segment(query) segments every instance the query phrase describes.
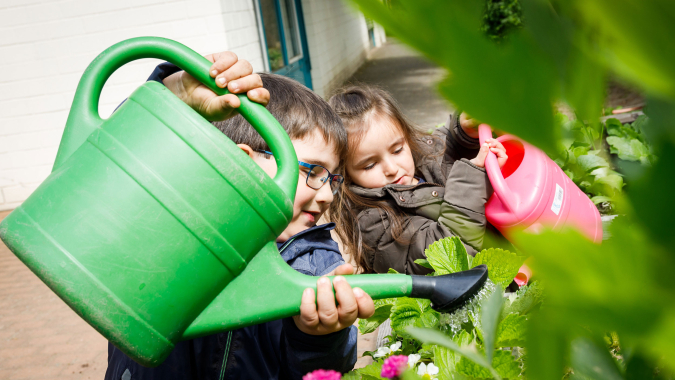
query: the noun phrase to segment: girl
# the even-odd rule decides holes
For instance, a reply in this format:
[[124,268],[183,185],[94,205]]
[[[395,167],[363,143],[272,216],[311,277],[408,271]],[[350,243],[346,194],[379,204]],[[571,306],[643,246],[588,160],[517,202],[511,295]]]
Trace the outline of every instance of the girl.
[[463,128],[456,117],[451,117],[445,127],[439,128],[431,135],[421,133],[409,123],[398,108],[394,99],[386,91],[370,86],[350,86],[341,90],[328,101],[342,119],[348,133],[348,149],[345,182],[336,202],[331,205],[330,217],[337,225],[337,233],[364,272],[386,273],[390,267],[401,273],[414,274],[429,273],[427,269],[414,263],[416,259],[425,259],[425,249],[435,241],[450,236],[458,236],[463,241],[468,252],[473,255],[481,249],[487,222],[483,208],[492,191],[483,165],[488,151],[495,152],[501,167],[507,158],[504,148],[497,140],[490,140],[480,147],[471,119],[462,120]]

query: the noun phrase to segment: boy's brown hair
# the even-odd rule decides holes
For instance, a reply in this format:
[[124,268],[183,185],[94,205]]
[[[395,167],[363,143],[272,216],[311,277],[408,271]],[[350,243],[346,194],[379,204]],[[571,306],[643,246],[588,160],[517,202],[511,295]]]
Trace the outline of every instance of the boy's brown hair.
[[[425,155],[421,140],[423,133],[410,122],[406,118],[400,110],[396,101],[388,92],[377,87],[369,85],[350,85],[340,89],[330,98],[329,103],[341,119],[348,133],[348,146],[347,155],[351,156],[357,148],[360,141],[369,128],[369,124],[376,118],[385,117],[390,119],[401,131],[411,150],[414,162],[418,162]],[[351,254],[360,270],[367,273],[373,271],[371,263],[366,257],[366,253],[375,250],[363,241],[361,235],[357,217],[360,211],[370,208],[375,208],[387,216],[395,240],[405,243],[402,238],[403,230],[401,212],[388,205],[386,200],[375,200],[358,195],[350,191],[351,179],[345,174],[345,181],[336,199],[330,206],[329,219],[336,223],[336,231],[347,251]]]
[[[265,73],[259,73],[263,83],[263,87],[270,92],[270,100],[266,108],[279,122],[291,138],[301,140],[313,131],[318,128],[326,142],[333,147],[336,155],[341,158],[346,155],[347,147],[347,135],[340,118],[324,100],[312,91],[295,80],[280,75]],[[236,144],[245,144],[256,150],[270,150],[267,144],[257,131],[240,114],[226,120],[212,123]]]

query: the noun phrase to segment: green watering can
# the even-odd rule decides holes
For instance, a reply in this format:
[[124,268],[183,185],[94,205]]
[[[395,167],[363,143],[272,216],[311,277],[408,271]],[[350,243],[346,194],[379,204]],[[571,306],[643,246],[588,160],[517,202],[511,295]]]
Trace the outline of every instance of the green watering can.
[[[269,144],[279,169],[273,180],[229,139],[158,82],[146,82],[135,91],[107,121],[98,116],[98,102],[104,83],[118,67],[140,58],[156,58],[173,62],[220,95],[227,93],[208,74],[211,63],[187,47],[167,39],[145,37],[123,41],[107,49],[90,64],[79,83],[52,173],[22,205],[0,222],[0,239],[43,281],[79,315],[125,353],[144,366],[158,366],[179,341],[287,317],[298,314],[303,289],[316,287],[316,277],[302,275],[283,262],[274,240],[290,222],[298,178],[298,161],[289,137],[267,110],[240,94],[240,112]],[[431,299],[436,310],[446,311],[454,309],[478,291],[488,275],[485,266],[446,276],[369,275],[347,276],[348,283],[362,288],[375,299],[406,296]]]

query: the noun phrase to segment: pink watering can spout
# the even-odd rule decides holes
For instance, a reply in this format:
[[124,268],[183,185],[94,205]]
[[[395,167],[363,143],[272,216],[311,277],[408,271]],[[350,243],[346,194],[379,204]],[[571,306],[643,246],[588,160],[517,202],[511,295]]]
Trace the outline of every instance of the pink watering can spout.
[[[485,162],[485,168],[494,191],[494,194],[498,197],[505,209],[515,216],[518,209],[518,196],[509,187],[500,168],[496,155],[492,152],[488,152]],[[492,130],[490,126],[486,124],[482,124],[478,127],[479,133],[479,139],[481,146],[488,140],[492,138]]]

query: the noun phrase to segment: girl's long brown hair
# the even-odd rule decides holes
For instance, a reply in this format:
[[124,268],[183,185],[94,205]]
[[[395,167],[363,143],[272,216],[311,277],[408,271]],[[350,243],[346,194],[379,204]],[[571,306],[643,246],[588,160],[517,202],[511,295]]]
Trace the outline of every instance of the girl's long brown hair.
[[[341,118],[348,134],[348,144],[347,155],[343,161],[352,156],[358,147],[361,139],[368,130],[371,122],[376,118],[387,117],[400,128],[410,148],[415,162],[419,162],[423,155],[423,148],[421,144],[422,132],[407,120],[399,109],[396,100],[387,92],[377,87],[368,85],[350,85],[340,89],[330,98],[329,103]],[[336,232],[347,252],[351,254],[354,260],[361,271],[366,273],[373,272],[372,259],[366,257],[376,249],[363,240],[357,217],[360,212],[369,208],[379,209],[381,215],[386,216],[394,239],[402,242],[403,227],[402,223],[401,210],[394,209],[384,201],[380,201],[358,195],[350,190],[350,185],[353,183],[345,169],[345,182],[331,204],[328,215],[329,220],[336,224]]]

